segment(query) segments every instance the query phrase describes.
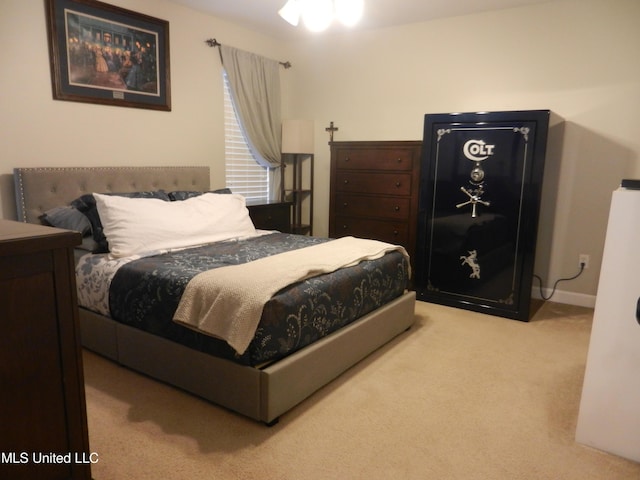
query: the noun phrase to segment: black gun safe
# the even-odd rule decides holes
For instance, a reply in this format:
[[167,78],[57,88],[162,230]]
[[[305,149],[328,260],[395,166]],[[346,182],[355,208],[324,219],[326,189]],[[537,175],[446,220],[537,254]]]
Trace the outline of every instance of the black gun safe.
[[528,111],[486,112],[425,115],[419,206],[415,285],[418,299],[523,321],[529,320],[538,219],[548,132],[551,112],[546,110]]

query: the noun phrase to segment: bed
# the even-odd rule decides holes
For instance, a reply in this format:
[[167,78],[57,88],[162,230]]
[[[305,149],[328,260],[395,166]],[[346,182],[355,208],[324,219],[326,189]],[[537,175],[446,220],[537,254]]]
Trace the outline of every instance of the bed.
[[[204,343],[216,343],[215,351],[142,329],[133,321],[115,321],[111,314],[80,306],[80,328],[83,346],[122,365],[182,389],[214,403],[268,425],[276,424],[280,416],[374,351],[409,328],[414,323],[415,292],[403,288],[397,294],[372,310],[319,338],[307,335],[308,344],[284,354],[263,358],[235,352],[216,339]],[[91,193],[164,192],[210,192],[209,167],[117,167],[15,168],[14,173],[18,220],[31,223],[42,223],[43,214],[57,208],[70,205],[73,201]],[[247,240],[260,243],[268,250],[273,248],[282,233],[262,231],[260,236]],[[183,328],[184,336],[198,339],[201,334],[186,326],[176,326],[175,322],[169,329]],[[78,254],[78,260],[98,257],[85,251]],[[314,277],[319,280],[347,270]],[[155,261],[147,256],[138,261],[143,262]],[[270,308],[275,316],[281,311],[276,307]],[[292,238],[285,236],[291,241],[313,241]],[[271,302],[263,307],[265,316]],[[253,243],[244,248],[253,252]],[[264,317],[257,328],[263,330]],[[283,289],[277,297],[284,295],[289,290]],[[267,343],[264,335],[258,343]],[[301,283],[287,288],[300,288]],[[141,284],[141,280],[133,280],[133,284]],[[397,252],[390,252],[384,259]],[[360,264],[352,268],[364,268]]]

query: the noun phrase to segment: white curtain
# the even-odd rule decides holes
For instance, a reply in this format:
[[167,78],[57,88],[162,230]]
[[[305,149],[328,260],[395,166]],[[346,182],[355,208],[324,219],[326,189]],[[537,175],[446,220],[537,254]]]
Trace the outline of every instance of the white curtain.
[[220,49],[223,66],[227,74],[232,97],[239,119],[240,124],[246,134],[249,147],[257,160],[263,166],[269,168],[269,178],[271,199],[279,199],[280,183],[281,147],[281,102],[279,70],[280,66],[279,62],[248,52],[221,44]]

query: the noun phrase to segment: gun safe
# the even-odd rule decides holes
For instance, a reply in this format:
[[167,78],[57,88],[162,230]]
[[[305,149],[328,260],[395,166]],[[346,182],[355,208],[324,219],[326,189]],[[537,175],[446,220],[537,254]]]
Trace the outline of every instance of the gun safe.
[[537,232],[548,132],[552,113],[548,110],[434,114],[425,114],[421,165],[415,283],[419,300],[443,304],[524,321],[529,320]]

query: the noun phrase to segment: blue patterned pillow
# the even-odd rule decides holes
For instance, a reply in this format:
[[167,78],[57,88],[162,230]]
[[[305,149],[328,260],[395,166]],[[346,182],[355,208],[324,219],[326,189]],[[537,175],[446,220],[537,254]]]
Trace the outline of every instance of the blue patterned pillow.
[[83,236],[90,234],[91,230],[91,224],[86,216],[81,212],[72,206],[65,206],[61,207],[56,207],[45,212],[39,219],[45,224],[53,227],[76,231],[82,233]]
[[[167,193],[171,201],[180,201],[197,196],[201,195],[206,192],[196,191],[175,191]],[[233,192],[228,188],[224,188],[220,189],[214,190],[207,192],[209,193],[226,194],[230,194]]]

